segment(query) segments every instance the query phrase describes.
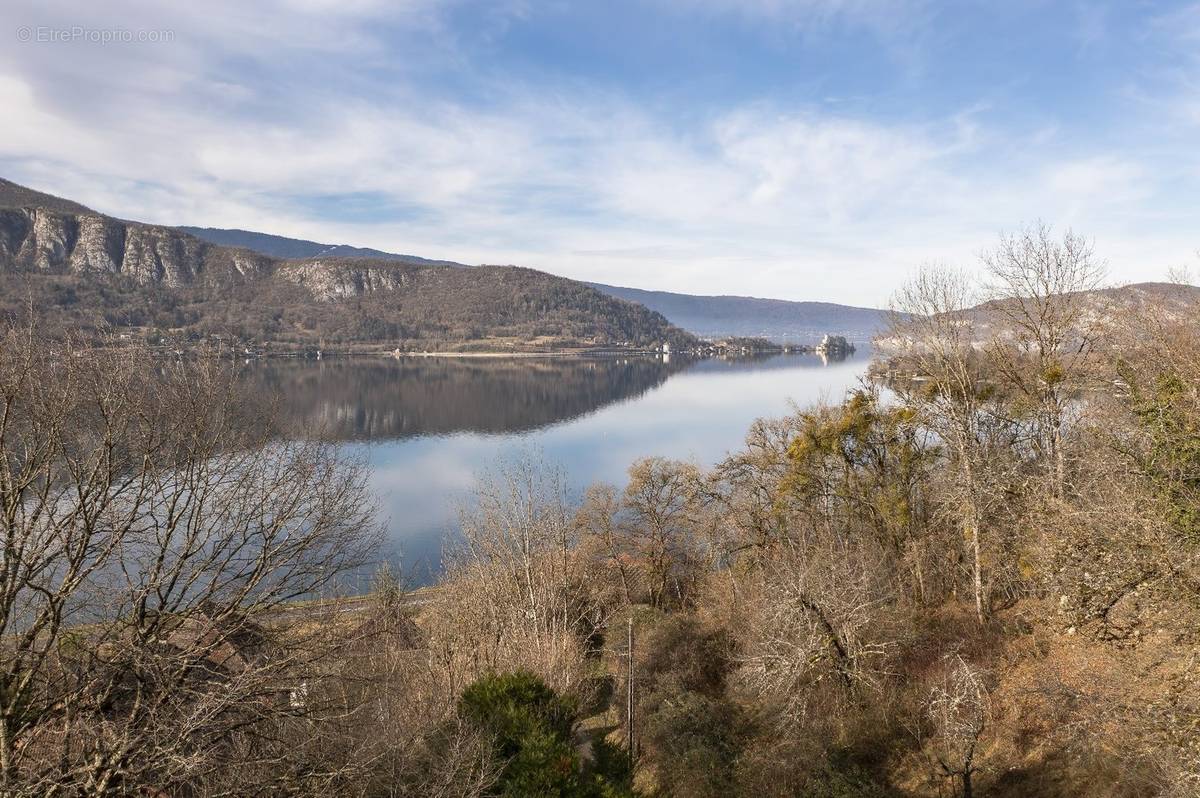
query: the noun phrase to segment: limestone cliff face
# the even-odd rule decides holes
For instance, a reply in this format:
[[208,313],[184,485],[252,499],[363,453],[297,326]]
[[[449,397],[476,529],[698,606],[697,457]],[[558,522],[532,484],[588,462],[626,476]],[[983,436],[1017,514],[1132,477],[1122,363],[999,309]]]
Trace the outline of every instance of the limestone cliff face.
[[276,272],[277,276],[305,287],[318,299],[329,300],[349,298],[379,291],[401,289],[410,284],[418,267],[384,262],[335,260],[317,258],[308,260],[282,262]]
[[94,211],[82,205],[33,190],[0,178],[0,274],[18,272],[123,278],[136,285],[180,288],[195,285],[222,287],[274,276],[307,289],[316,300],[329,301],[406,287],[420,268],[439,265],[435,262],[400,263],[392,260],[326,256],[304,260],[285,260],[243,248],[205,241],[180,229],[120,220]]
[[252,252],[215,246],[171,228],[125,222],[96,213],[73,213],[43,208],[0,208],[0,271],[31,271],[43,273],[108,275],[125,277],[140,285],[162,284],[171,287],[180,287],[204,280],[219,282],[268,275],[273,271],[274,260]]
[[297,261],[282,261],[244,249],[214,245],[173,228],[126,222],[92,212],[76,213],[38,207],[0,208],[0,272],[34,272],[48,274],[103,275],[127,278],[139,285],[162,285],[175,288],[200,283],[219,285],[274,275],[308,289],[319,300],[333,300],[404,287],[419,267],[378,261],[321,258]]

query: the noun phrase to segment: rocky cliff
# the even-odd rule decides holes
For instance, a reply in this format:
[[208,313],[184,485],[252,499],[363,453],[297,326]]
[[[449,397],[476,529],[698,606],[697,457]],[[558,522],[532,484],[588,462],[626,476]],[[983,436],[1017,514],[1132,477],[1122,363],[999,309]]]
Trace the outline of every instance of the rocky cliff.
[[360,296],[378,291],[391,291],[404,288],[422,268],[388,262],[377,262],[366,260],[342,260],[316,258],[300,261],[278,261],[277,275],[281,278],[305,287],[318,299],[326,301]]
[[170,287],[182,287],[203,279],[236,280],[269,274],[273,268],[273,259],[248,251],[214,246],[172,228],[126,222],[92,212],[74,213],[35,207],[0,209],[0,270],[82,275],[104,275],[125,277],[140,285],[163,284]]

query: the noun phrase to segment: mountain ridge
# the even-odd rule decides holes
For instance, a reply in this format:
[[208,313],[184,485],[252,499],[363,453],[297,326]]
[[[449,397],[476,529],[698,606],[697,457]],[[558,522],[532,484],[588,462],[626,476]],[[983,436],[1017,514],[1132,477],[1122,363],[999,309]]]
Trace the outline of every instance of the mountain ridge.
[[637,302],[661,313],[678,325],[704,337],[734,336],[745,337],[764,337],[783,342],[808,342],[825,334],[839,334],[855,340],[868,340],[886,325],[887,311],[820,301],[803,301],[732,295],[697,295],[588,283],[613,296]]
[[[800,301],[731,295],[700,295],[617,286],[591,281],[581,281],[613,297],[635,302],[664,316],[676,325],[702,337],[762,337],[778,341],[811,343],[827,333],[840,334],[855,340],[868,340],[885,326],[886,311],[821,301]],[[350,257],[381,257],[402,262],[415,262],[459,268],[472,268],[467,264],[342,245],[334,245],[245,230],[180,226],[182,230],[213,243],[238,245],[267,255],[286,257],[290,253],[302,253],[306,258],[324,250]]]
[[20,315],[24,296],[34,301],[41,316],[66,330],[102,331],[134,327],[161,341],[166,330],[192,341],[216,335],[226,339],[279,341],[298,346],[345,343],[370,343],[421,349],[444,347],[503,350],[619,346],[695,345],[696,339],[658,314],[634,303],[618,300],[582,283],[530,269],[494,266],[463,270],[428,263],[341,256],[298,259],[276,258],[247,249],[213,244],[177,228],[116,219],[76,203],[4,180],[0,185],[0,276],[7,285],[0,293],[0,314]]
[[418,256],[395,253],[343,244],[328,244],[236,228],[217,228],[180,225],[174,228],[211,243],[248,249],[275,257],[290,259],[298,259],[318,257],[357,257],[389,260],[420,265],[436,265],[466,268],[467,265],[447,260],[431,259]]
[[38,207],[65,212],[87,214],[96,214],[94,210],[79,203],[21,185],[0,176],[0,208]]

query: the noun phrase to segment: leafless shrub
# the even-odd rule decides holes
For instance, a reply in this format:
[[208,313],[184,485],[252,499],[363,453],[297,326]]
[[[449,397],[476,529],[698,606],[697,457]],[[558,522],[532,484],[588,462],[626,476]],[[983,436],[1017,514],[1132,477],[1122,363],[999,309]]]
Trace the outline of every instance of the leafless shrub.
[[756,583],[746,589],[744,616],[738,618],[740,645],[738,676],[742,684],[764,700],[781,708],[781,720],[789,726],[835,722],[836,716],[883,691],[899,639],[899,630],[891,621],[887,607],[894,597],[876,552],[846,544],[836,544],[824,549],[792,547],[780,553],[761,573]]
[[480,481],[475,509],[463,515],[461,542],[448,552],[446,581],[449,586],[429,610],[430,656],[436,659],[453,694],[480,674],[526,668],[538,674],[557,690],[568,692],[579,688],[587,672],[584,666],[589,634],[603,623],[605,608],[594,593],[587,575],[588,561],[576,555],[578,532],[559,472],[527,459],[505,464]]

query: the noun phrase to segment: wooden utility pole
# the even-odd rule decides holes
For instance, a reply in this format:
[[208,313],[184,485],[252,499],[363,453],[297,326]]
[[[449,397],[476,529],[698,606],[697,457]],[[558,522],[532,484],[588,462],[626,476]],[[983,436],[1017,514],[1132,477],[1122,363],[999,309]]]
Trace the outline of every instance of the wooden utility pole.
[[627,740],[629,752],[631,773],[636,757],[636,753],[634,733],[634,642],[633,621],[632,613],[628,620],[628,661],[627,684]]

